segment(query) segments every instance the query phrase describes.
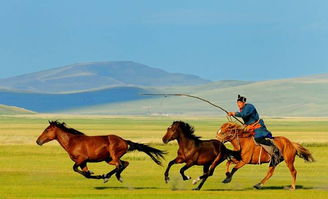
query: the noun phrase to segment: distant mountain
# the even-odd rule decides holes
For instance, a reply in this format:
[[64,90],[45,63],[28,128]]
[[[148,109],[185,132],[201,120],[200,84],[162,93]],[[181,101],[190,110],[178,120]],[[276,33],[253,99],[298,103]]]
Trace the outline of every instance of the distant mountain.
[[[255,82],[230,80],[211,82],[192,75],[174,74],[132,62],[99,62],[93,63],[77,64],[31,74],[0,80],[0,88],[5,88],[0,91],[0,104],[25,108],[29,110],[44,113],[48,112],[82,114],[95,114],[148,115],[175,114],[198,115],[225,115],[222,111],[206,103],[185,97],[152,97],[140,95],[140,93],[187,93],[205,98],[223,107],[229,111],[236,111],[236,96],[240,94],[245,95],[250,103],[255,104],[261,116],[301,116],[328,117],[328,74],[320,74],[296,78]],[[6,110],[0,108],[0,114]]]
[[0,88],[3,88],[11,90],[21,90],[25,91],[54,93],[75,92],[115,87],[119,87],[134,86],[138,87],[143,86],[151,86],[194,85],[204,84],[210,82],[197,76],[184,74],[170,73],[163,70],[151,67],[139,63],[124,61],[119,62],[101,62],[83,63],[70,65],[34,73],[14,77],[5,79],[0,79]]
[[23,114],[33,114],[34,112],[27,110],[23,108],[21,108],[14,106],[9,106],[1,104],[0,105],[0,115],[6,115]]
[[[228,82],[224,81],[214,82],[199,86],[183,87],[159,88],[154,92],[168,93],[172,92],[177,93],[184,93],[191,94],[205,98],[216,104],[220,105],[229,111],[237,111],[236,100],[236,96],[239,94],[246,96],[249,103],[255,104],[261,116],[297,116],[328,117],[328,74],[321,74],[305,77],[298,78],[255,82],[240,82],[236,81]],[[92,114],[132,114],[141,115],[145,114],[152,115],[165,114],[210,115],[224,115],[224,112],[203,102],[191,98],[183,97],[160,97],[156,98],[135,101],[130,101],[125,103],[107,104],[103,104],[96,106],[92,106],[79,109],[64,111],[67,113]]]

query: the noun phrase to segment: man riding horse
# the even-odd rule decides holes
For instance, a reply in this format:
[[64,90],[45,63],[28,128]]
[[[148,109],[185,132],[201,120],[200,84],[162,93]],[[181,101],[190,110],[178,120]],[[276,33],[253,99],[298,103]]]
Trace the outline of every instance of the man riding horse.
[[254,140],[266,150],[271,156],[271,160],[270,164],[271,166],[275,166],[279,164],[283,159],[281,155],[280,154],[279,150],[273,143],[270,139],[272,139],[273,138],[271,132],[267,130],[263,120],[259,118],[259,115],[256,109],[253,104],[247,103],[246,102],[246,98],[242,96],[238,95],[237,101],[237,105],[239,109],[239,112],[228,112],[228,116],[232,116],[241,117],[243,120],[245,124],[245,131],[250,132],[248,131],[253,131],[254,133]]

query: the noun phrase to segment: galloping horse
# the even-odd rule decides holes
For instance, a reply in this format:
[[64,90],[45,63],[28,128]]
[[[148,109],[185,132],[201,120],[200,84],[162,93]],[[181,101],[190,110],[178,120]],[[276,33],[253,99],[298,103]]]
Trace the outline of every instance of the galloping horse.
[[[114,173],[117,179],[122,182],[121,173],[130,163],[119,159],[129,151],[137,150],[146,153],[156,164],[161,165],[160,157],[162,159],[165,152],[146,145],[132,142],[115,135],[93,136],[88,136],[79,131],[72,128],[68,128],[65,123],[60,123],[56,121],[49,121],[49,125],[38,138],[36,142],[40,146],[45,143],[56,139],[62,147],[66,150],[70,157],[75,163],[72,169],[87,178],[100,179],[104,179],[105,183]],[[116,168],[105,175],[99,175],[95,176],[87,167],[87,162],[100,162],[104,161],[111,165],[115,165]],[[78,170],[79,166],[82,170]]]
[[169,180],[169,171],[172,165],[180,163],[187,163],[180,170],[183,180],[187,180],[191,179],[190,177],[185,175],[184,172],[189,168],[194,165],[203,165],[203,169],[204,173],[208,173],[209,169],[213,172],[206,176],[195,190],[200,190],[207,178],[207,177],[212,175],[214,170],[216,166],[226,159],[232,157],[236,158],[240,160],[239,152],[232,151],[226,148],[223,143],[216,140],[201,140],[196,136],[194,134],[194,128],[187,123],[180,121],[174,121],[172,125],[168,127],[166,133],[162,139],[165,144],[173,140],[177,140],[179,147],[177,154],[177,157],[168,163],[168,166],[164,174],[166,184]]
[[[230,122],[223,124],[217,134],[217,139],[222,142],[230,141],[233,146],[234,150],[241,151],[241,161],[233,161],[236,165],[230,173],[229,167],[232,162],[230,161],[227,162],[226,178],[222,183],[229,183],[231,180],[233,175],[238,169],[242,167],[246,164],[257,164],[266,163],[270,162],[271,158],[269,154],[258,145],[256,145],[251,132],[244,132],[244,129],[240,125],[233,122]],[[281,136],[278,136],[273,139],[274,143],[279,149],[281,152],[285,162],[290,171],[292,178],[292,183],[290,189],[293,190],[295,189],[296,177],[297,172],[294,166],[295,156],[297,155],[301,158],[308,162],[314,162],[311,152],[299,144],[291,141],[285,137]],[[267,174],[262,181],[253,187],[259,190],[264,184],[273,174],[275,167],[270,164]]]

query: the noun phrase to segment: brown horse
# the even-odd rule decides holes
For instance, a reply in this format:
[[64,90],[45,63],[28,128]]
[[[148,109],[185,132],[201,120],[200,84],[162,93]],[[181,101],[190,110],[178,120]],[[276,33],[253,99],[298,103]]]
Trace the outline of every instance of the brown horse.
[[[166,184],[169,180],[169,170],[173,164],[186,163],[180,170],[183,180],[187,180],[191,179],[190,177],[185,175],[184,172],[189,168],[194,165],[203,165],[203,171],[207,174],[199,185],[195,190],[200,190],[207,178],[213,174],[215,167],[223,161],[228,158],[233,157],[240,159],[239,153],[230,150],[225,147],[224,144],[214,139],[212,140],[201,140],[196,136],[194,134],[194,129],[187,123],[180,121],[174,121],[172,125],[168,127],[166,133],[162,139],[165,144],[173,140],[177,140],[179,147],[177,154],[177,157],[168,163],[168,166],[164,174]],[[199,178],[194,184],[200,180]],[[210,168],[211,173],[208,173]]]
[[[165,152],[146,145],[132,142],[115,135],[93,136],[88,136],[72,128],[68,128],[64,123],[60,123],[56,121],[49,121],[49,125],[38,138],[36,142],[40,146],[43,144],[52,140],[57,140],[62,147],[66,150],[70,157],[75,163],[72,169],[87,178],[100,179],[104,179],[105,183],[114,173],[117,179],[122,182],[121,173],[130,163],[119,159],[129,151],[137,150],[146,153],[156,164],[161,165],[160,157],[162,159]],[[87,162],[100,162],[104,161],[111,165],[115,165],[116,168],[105,175],[100,175],[94,176],[87,166]],[[78,170],[79,166],[82,170]]]
[[[244,129],[240,125],[233,122],[230,122],[223,124],[217,134],[217,139],[222,142],[230,141],[233,146],[234,150],[241,151],[241,161],[233,161],[236,165],[230,173],[229,167],[232,161],[227,162],[226,178],[222,183],[229,183],[231,180],[233,175],[238,169],[242,167],[246,164],[256,164],[267,163],[271,161],[271,157],[261,146],[256,144],[254,140],[251,132],[244,132]],[[292,178],[292,183],[290,189],[293,190],[295,189],[296,177],[297,172],[294,166],[295,156],[297,155],[301,158],[308,162],[313,162],[314,160],[309,150],[297,143],[292,142],[284,136],[278,136],[273,139],[274,143],[278,148],[282,154],[284,160],[286,164],[290,171]],[[253,188],[260,189],[264,184],[273,174],[275,167],[270,164],[267,174],[261,182],[253,186],[255,187]]]

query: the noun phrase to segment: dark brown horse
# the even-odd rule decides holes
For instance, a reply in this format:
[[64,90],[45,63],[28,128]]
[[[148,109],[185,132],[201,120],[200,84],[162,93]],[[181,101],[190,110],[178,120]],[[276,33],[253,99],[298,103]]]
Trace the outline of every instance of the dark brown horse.
[[[227,165],[226,178],[223,182],[228,184],[231,180],[233,175],[238,169],[242,167],[246,164],[254,164],[269,163],[271,159],[270,155],[260,146],[256,145],[251,132],[244,132],[244,129],[238,124],[230,122],[223,124],[218,132],[217,137],[218,140],[224,142],[228,141],[231,142],[235,150],[241,151],[241,161],[233,161],[236,165],[230,173],[229,166],[232,162],[228,160]],[[292,183],[290,189],[293,190],[295,189],[296,177],[297,172],[294,166],[295,156],[297,155],[301,158],[308,162],[312,162],[314,160],[309,150],[297,143],[292,142],[285,137],[281,136],[276,136],[273,140],[275,144],[281,152],[284,160],[286,164],[290,171],[292,178]],[[267,174],[263,180],[259,183],[253,186],[259,190],[264,184],[273,174],[275,167],[270,164]]]
[[[160,157],[162,159],[165,152],[146,145],[132,142],[115,135],[93,136],[88,136],[72,128],[68,128],[64,123],[60,123],[56,121],[49,121],[49,125],[38,138],[36,142],[39,146],[52,140],[57,140],[66,151],[75,163],[72,169],[87,178],[100,179],[104,179],[105,183],[114,173],[117,179],[122,182],[121,173],[130,163],[119,159],[129,151],[137,150],[146,153],[156,164],[161,165]],[[104,161],[111,165],[115,165],[116,168],[105,175],[92,175],[93,173],[87,168],[87,162],[100,162]],[[78,170],[79,166],[82,170]]]
[[[174,121],[172,125],[168,127],[166,133],[162,139],[165,144],[173,140],[177,140],[179,147],[176,158],[169,162],[168,166],[164,174],[166,184],[169,180],[169,170],[173,164],[186,163],[180,170],[183,180],[187,180],[191,179],[190,177],[185,175],[184,172],[189,168],[194,165],[203,165],[203,169],[204,173],[209,174],[202,178],[202,181],[199,185],[195,190],[200,190],[207,178],[212,175],[216,166],[229,157],[234,157],[240,160],[239,152],[235,152],[228,149],[224,146],[224,144],[214,139],[212,140],[201,140],[196,136],[194,134],[194,129],[187,123],[180,121]],[[194,184],[200,180],[199,178]],[[207,172],[212,171],[209,173]]]

